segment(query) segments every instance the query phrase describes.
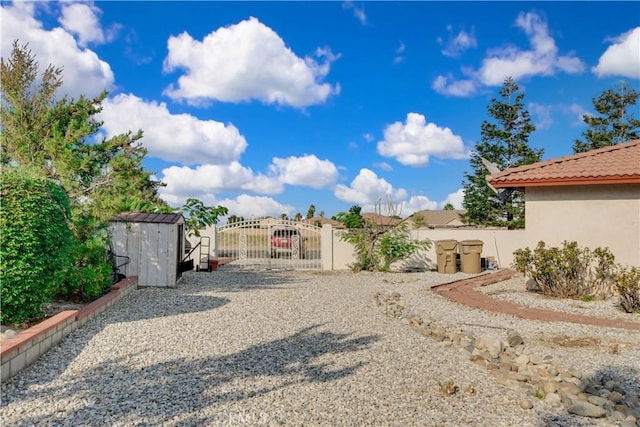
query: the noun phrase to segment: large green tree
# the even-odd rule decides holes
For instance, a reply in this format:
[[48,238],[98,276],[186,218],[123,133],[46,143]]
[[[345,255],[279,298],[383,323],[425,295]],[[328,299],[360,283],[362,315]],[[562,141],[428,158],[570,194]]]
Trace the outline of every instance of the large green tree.
[[640,121],[632,115],[632,107],[636,105],[639,94],[625,82],[621,82],[619,87],[606,90],[592,101],[597,115],[584,114],[581,118],[588,127],[582,134],[583,139],[576,139],[573,146],[574,152],[578,153],[613,145],[640,138]]
[[[96,117],[108,93],[104,92],[94,98],[81,97],[76,100],[56,96],[62,85],[62,69],[49,65],[40,76],[38,63],[26,44],[22,45],[15,41],[10,56],[0,60],[0,82],[2,86],[0,110],[0,161],[3,173],[14,170],[57,183],[68,197],[71,209],[71,220],[69,224],[73,232],[74,244],[69,256],[71,268],[63,272],[64,281],[57,292],[79,298],[90,298],[100,294],[110,283],[110,267],[106,256],[107,237],[104,231],[105,221],[116,213],[129,210],[134,206],[156,209],[167,205],[156,194],[160,183],[151,179],[151,173],[144,170],[142,161],[147,151],[139,144],[142,132],[121,134],[111,138],[100,138],[98,133],[102,124]],[[53,251],[59,249],[52,246],[46,250]]]
[[467,213],[462,218],[467,223],[490,226],[506,226],[510,228],[524,228],[524,206],[523,193],[516,191],[510,191],[497,194],[487,185],[486,177],[490,173],[482,159],[486,159],[501,169],[529,164],[542,160],[543,149],[536,150],[529,147],[528,140],[530,135],[535,129],[529,114],[524,105],[524,92],[521,92],[515,80],[507,76],[497,98],[492,98],[491,103],[487,108],[491,121],[485,120],[481,127],[481,141],[477,143],[470,159],[472,171],[465,173],[463,206]]
[[102,93],[94,98],[81,97],[76,100],[66,98],[56,99],[56,92],[62,85],[62,69],[49,65],[38,82],[38,63],[28,47],[15,41],[9,59],[2,58],[0,65],[0,75],[2,87],[2,102],[0,110],[1,130],[0,160],[3,167],[16,167],[29,170],[60,184],[69,196],[75,218],[93,218],[103,220],[136,204],[165,205],[156,192],[160,183],[151,179],[151,173],[144,170],[142,163],[146,150],[139,142],[143,132],[127,133],[96,141],[102,123],[95,119],[108,92]]

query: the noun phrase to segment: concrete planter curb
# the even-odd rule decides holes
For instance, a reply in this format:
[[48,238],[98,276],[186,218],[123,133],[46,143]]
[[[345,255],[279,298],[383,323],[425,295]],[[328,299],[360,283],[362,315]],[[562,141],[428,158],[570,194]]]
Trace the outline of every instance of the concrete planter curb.
[[61,312],[0,343],[1,382],[4,382],[16,375],[20,371],[34,362],[51,348],[59,343],[62,339],[94,317],[104,311],[125,296],[137,288],[138,276],[133,276],[122,280],[111,288],[110,292],[79,310],[69,310]]

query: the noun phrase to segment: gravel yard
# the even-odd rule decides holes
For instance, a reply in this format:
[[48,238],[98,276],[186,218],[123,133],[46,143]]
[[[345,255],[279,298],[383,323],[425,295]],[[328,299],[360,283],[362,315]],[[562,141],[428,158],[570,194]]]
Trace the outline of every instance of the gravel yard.
[[[407,310],[424,318],[436,320],[446,328],[479,336],[504,335],[507,329],[515,329],[523,336],[527,349],[593,376],[603,372],[625,377],[624,387],[631,393],[640,394],[640,334],[634,331],[571,324],[530,321],[460,306],[430,291],[431,286],[468,276],[464,274],[410,273],[219,272],[211,273],[186,273],[177,289],[139,289],[100,316],[77,330],[33,365],[2,386],[0,417],[5,425],[105,425],[116,426],[141,425],[186,426],[214,425],[396,426],[556,426],[618,425],[609,420],[575,417],[540,401],[530,411],[519,408],[523,393],[497,384],[491,372],[469,361],[469,353],[419,334],[403,321],[385,316],[372,296],[375,292],[398,293]],[[517,279],[489,286],[484,290],[517,299]],[[440,391],[447,380],[457,385],[460,391],[451,396]],[[574,302],[553,303],[555,309],[575,309]],[[603,317],[614,308],[595,305]],[[581,340],[582,346],[566,345],[568,338]],[[638,319],[638,315],[625,315],[627,320]]]

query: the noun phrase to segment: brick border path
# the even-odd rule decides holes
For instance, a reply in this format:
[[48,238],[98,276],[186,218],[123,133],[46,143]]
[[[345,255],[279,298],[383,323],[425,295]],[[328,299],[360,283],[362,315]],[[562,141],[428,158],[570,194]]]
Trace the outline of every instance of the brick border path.
[[515,277],[516,271],[505,269],[497,272],[487,273],[474,277],[436,286],[432,290],[439,294],[444,296],[453,301],[472,307],[510,315],[522,318],[543,321],[559,321],[592,325],[596,326],[620,328],[640,331],[640,323],[614,319],[601,318],[543,309],[531,308],[510,302],[495,299],[474,289],[479,286],[484,286]]

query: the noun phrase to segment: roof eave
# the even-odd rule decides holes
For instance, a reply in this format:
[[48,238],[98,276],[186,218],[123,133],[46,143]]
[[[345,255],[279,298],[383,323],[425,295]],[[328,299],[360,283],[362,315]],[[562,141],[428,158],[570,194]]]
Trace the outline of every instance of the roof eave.
[[640,175],[634,175],[636,176],[610,177],[595,178],[591,177],[587,178],[559,179],[533,180],[519,180],[496,182],[490,182],[491,185],[496,188],[518,188],[556,186],[567,186],[590,185],[623,184],[640,184]]

